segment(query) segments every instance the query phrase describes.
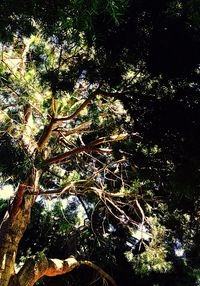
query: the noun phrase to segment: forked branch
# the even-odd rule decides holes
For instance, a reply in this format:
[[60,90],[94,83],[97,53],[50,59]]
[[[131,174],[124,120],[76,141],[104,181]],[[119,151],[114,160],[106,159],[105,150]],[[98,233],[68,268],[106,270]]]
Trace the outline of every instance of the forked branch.
[[96,145],[99,145],[105,142],[107,142],[106,141],[105,137],[103,137],[89,143],[88,145],[77,148],[71,151],[66,152],[52,158],[46,160],[46,163],[50,165],[50,164],[57,163],[69,157],[74,156],[81,153],[85,151],[89,151],[93,149]]
[[60,162],[65,159],[69,157],[74,156],[83,152],[94,150],[95,146],[100,145],[100,144],[109,142],[118,141],[125,139],[128,135],[127,133],[123,133],[121,134],[108,137],[103,137],[95,140],[89,143],[88,145],[77,148],[71,151],[66,152],[52,158],[46,160],[46,162],[49,166],[51,164]]
[[57,124],[59,122],[64,122],[75,118],[97,95],[100,95],[108,97],[120,98],[122,95],[122,93],[111,93],[103,91],[99,89],[97,89],[91,93],[88,97],[75,112],[67,117],[55,118],[57,117],[53,116],[50,122],[44,129],[44,131],[38,142],[38,147],[40,151],[44,148],[45,145],[48,141],[54,128]]

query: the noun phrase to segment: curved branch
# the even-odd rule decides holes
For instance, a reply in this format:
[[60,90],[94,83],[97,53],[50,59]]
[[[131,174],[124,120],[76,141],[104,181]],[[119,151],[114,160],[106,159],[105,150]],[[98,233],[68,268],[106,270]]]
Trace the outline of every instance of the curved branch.
[[102,277],[106,279],[106,280],[110,282],[111,285],[116,286],[117,286],[117,285],[114,279],[107,273],[98,266],[93,263],[89,261],[81,261],[80,260],[79,265],[86,265],[92,268],[98,272],[101,276]]
[[74,113],[67,117],[57,118],[55,120],[56,122],[63,121],[67,121],[72,119],[76,117],[97,95],[100,95],[108,97],[113,97],[118,99],[122,98],[120,97],[126,93],[111,92],[107,92],[100,89],[97,89],[89,95],[89,96]]
[[97,89],[96,91],[95,91],[89,95],[89,96],[81,105],[74,113],[67,117],[57,118],[54,120],[57,122],[63,121],[67,121],[72,119],[74,118],[87,106],[98,93]]
[[72,270],[79,265],[79,264],[75,258],[69,257],[69,258],[65,260],[53,259],[48,259],[44,254],[40,254],[26,260],[26,262],[17,275],[17,280],[20,286],[32,286],[41,278],[46,275],[47,276],[54,276],[64,274],[71,271]]
[[64,260],[56,259],[49,259],[43,254],[39,254],[27,260],[24,265],[16,276],[18,283],[19,286],[33,286],[38,280],[44,276],[48,276],[51,277],[64,274],[69,272],[71,271],[78,266],[82,265],[86,265],[92,268],[98,272],[103,278],[110,282],[111,285],[116,286],[117,286],[116,283],[112,277],[107,273],[101,269],[101,268],[89,261],[78,261],[72,256]]

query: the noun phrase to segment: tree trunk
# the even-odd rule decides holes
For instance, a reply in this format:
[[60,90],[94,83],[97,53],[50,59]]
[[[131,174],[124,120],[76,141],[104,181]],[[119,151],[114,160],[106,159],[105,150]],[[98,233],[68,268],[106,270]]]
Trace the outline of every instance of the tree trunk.
[[29,193],[37,188],[39,177],[39,172],[34,169],[31,175],[24,183],[20,183],[14,199],[9,209],[6,213],[2,222],[0,226],[0,286],[8,286],[11,276],[15,275],[15,271],[14,267],[15,265],[16,255],[19,243],[30,221],[31,208],[35,200],[34,196]]

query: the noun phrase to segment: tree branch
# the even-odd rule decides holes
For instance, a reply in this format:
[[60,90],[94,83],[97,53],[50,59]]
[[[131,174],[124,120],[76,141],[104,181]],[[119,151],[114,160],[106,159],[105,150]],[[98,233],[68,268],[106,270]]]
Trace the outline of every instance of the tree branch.
[[74,128],[69,130],[64,130],[61,126],[61,128],[59,127],[53,130],[53,131],[57,131],[58,132],[64,136],[66,137],[70,135],[75,133],[77,134],[85,131],[89,128],[92,123],[91,121],[87,121],[89,122],[85,122]]
[[52,118],[52,119],[49,125],[44,128],[44,131],[38,142],[38,147],[40,151],[44,148],[44,146],[48,141],[52,131],[56,124],[56,123],[70,120],[74,118],[91,102],[97,95],[101,95],[105,96],[110,97],[120,98],[124,93],[120,93],[116,92],[114,93],[103,91],[99,89],[96,89],[96,90],[89,95],[89,96],[74,113],[67,117],[56,118]]
[[100,138],[94,141],[93,141],[86,146],[83,146],[79,148],[77,148],[71,151],[69,151],[54,157],[46,160],[46,163],[50,165],[51,164],[59,162],[69,157],[74,156],[83,152],[86,151],[92,150],[95,147],[93,146],[99,145],[107,141],[105,137],[102,138]]
[[59,162],[69,157],[74,156],[77,154],[88,151],[93,150],[94,147],[103,143],[111,142],[115,141],[119,141],[124,139],[129,135],[126,133],[122,133],[122,134],[110,136],[111,137],[103,137],[95,140],[88,144],[88,145],[77,148],[71,151],[69,151],[54,157],[46,160],[46,162],[48,165]]
[[36,256],[29,258],[21,269],[16,276],[17,276],[18,285],[21,286],[33,286],[38,280],[44,276],[48,276],[51,277],[59,275],[62,275],[71,271],[75,268],[81,265],[86,265],[92,268],[98,272],[102,278],[103,278],[110,282],[111,285],[116,286],[118,286],[117,285],[113,278],[107,273],[99,267],[91,262],[89,261],[77,261],[73,256],[68,258],[64,260],[56,259],[48,259],[43,253]]
[[116,286],[117,286],[117,285],[114,279],[107,273],[99,267],[93,263],[89,261],[81,261],[80,260],[79,265],[86,265],[92,268],[98,272],[101,276],[103,278],[110,282],[111,285]]
[[89,95],[89,96],[74,113],[67,117],[57,118],[54,120],[57,122],[63,121],[67,121],[72,119],[76,117],[87,105],[91,102],[93,98],[95,98],[98,93],[98,90],[95,91]]
[[83,103],[74,113],[67,117],[57,118],[54,120],[57,122],[63,121],[67,121],[72,119],[76,117],[93,99],[98,95],[100,95],[108,97],[113,97],[118,99],[122,98],[120,97],[126,93],[120,93],[116,92],[112,93],[113,92],[108,92],[98,89],[97,89],[89,95],[89,96]]
[[51,133],[56,123],[54,118],[52,118],[49,124],[50,125],[45,126],[43,133],[38,142],[38,147],[39,151],[43,151],[41,150],[43,149],[45,145],[48,141],[51,135]]

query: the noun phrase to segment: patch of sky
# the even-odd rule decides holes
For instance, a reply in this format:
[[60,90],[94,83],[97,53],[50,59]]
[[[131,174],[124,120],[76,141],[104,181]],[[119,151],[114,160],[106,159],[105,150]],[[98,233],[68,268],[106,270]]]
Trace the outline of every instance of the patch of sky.
[[[61,204],[63,209],[70,208],[70,212],[73,212],[77,219],[77,221],[75,227],[79,228],[84,225],[85,225],[85,220],[87,219],[87,215],[83,206],[80,202],[77,197],[73,196],[69,196],[69,197],[62,199],[58,198],[48,199],[43,199],[42,197],[38,197],[37,201],[40,202],[41,202],[42,199],[42,202],[45,208],[49,211],[53,210],[53,209],[55,205],[58,201],[58,199]],[[74,210],[72,210],[72,205],[74,205]]]
[[133,229],[132,227],[131,231],[132,229],[132,237],[137,240],[141,240],[150,241],[152,238],[151,234],[149,232],[147,227],[142,224],[139,224],[137,229]]
[[185,258],[185,251],[183,247],[182,243],[178,238],[175,243],[174,250],[176,256],[180,258]]
[[7,184],[5,185],[1,185],[0,188],[0,199],[8,200],[9,199],[14,195],[14,188],[11,184]]
[[111,224],[109,224],[108,231],[108,232],[112,233],[116,231],[116,228]]

